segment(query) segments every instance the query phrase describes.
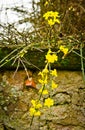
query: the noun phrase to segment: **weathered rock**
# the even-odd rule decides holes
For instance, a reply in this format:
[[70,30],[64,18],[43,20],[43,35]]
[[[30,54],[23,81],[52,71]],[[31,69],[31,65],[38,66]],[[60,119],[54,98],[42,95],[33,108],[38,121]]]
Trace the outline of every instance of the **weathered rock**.
[[[58,83],[58,88],[55,89],[51,94],[51,95],[54,100],[54,106],[49,109],[47,108],[45,108],[41,110],[42,113],[40,117],[41,118],[35,117],[32,125],[30,129],[30,126],[31,118],[29,114],[29,109],[31,105],[31,102],[29,102],[33,99],[37,99],[38,95],[38,91],[35,90],[31,88],[27,89],[24,88],[23,84],[26,73],[23,71],[21,71],[17,72],[14,79],[12,78],[13,72],[14,71],[8,72],[7,72],[3,73],[3,77],[1,78],[4,79],[4,83],[2,79],[1,88],[3,86],[4,90],[2,89],[6,97],[4,99],[6,99],[8,96],[8,104],[6,100],[5,100],[4,101],[3,106],[1,103],[0,115],[0,121],[4,123],[4,125],[8,127],[9,128],[17,130],[49,130],[85,130],[85,85],[82,79],[82,75],[81,72],[73,71],[58,71],[58,76],[55,80],[56,83]],[[33,77],[37,85],[37,88],[40,87],[38,83],[38,81],[39,77],[34,72]],[[2,99],[0,96],[0,104],[2,101],[3,97]],[[13,95],[10,97],[9,93]],[[1,94],[3,94],[1,90],[0,93]],[[17,95],[17,99],[15,100],[15,99]],[[14,103],[11,101],[16,101]],[[8,109],[4,109],[4,107],[6,108]],[[2,128],[4,127],[2,126],[1,126]],[[7,79],[7,83],[6,81]]]
[[69,94],[65,93],[56,93],[56,94],[53,98],[55,102],[56,105],[69,104],[71,102],[71,98]]

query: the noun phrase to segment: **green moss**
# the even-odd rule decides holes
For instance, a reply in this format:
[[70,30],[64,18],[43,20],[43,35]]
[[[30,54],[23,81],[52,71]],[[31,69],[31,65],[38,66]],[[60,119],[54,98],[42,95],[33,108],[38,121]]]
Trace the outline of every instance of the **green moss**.
[[61,61],[61,65],[65,67],[67,67],[69,64],[69,59],[65,58],[67,59],[62,59]]
[[[55,62],[55,64],[52,64],[52,68],[54,68],[54,67],[58,69],[77,70],[81,70],[81,62],[80,57],[76,54],[71,52],[71,53],[67,55],[64,59],[62,59],[63,55],[63,53],[61,52],[59,53],[58,54],[58,62]],[[25,64],[27,68],[32,69],[40,68],[41,69],[44,67],[45,63],[45,56],[47,52],[48,49],[43,49],[43,51],[42,52],[37,50],[33,50],[29,49],[28,51],[24,56],[27,60],[28,64]],[[13,51],[13,49],[7,48],[0,48],[0,61],[9,54]],[[12,64],[14,60],[14,58],[12,61],[6,62],[8,63],[4,65],[3,68],[6,69],[16,69],[17,65],[17,60],[16,62],[12,67]],[[8,57],[7,61],[8,60],[16,54],[17,52],[13,54],[9,57]],[[20,68],[23,69],[24,69],[23,65],[21,64],[20,63]],[[85,48],[83,51],[83,56],[85,56]],[[53,50],[56,52],[57,52],[57,49],[54,48]],[[84,61],[84,68],[85,66],[85,59]],[[79,53],[79,51],[76,52]],[[5,62],[4,60],[3,64]]]

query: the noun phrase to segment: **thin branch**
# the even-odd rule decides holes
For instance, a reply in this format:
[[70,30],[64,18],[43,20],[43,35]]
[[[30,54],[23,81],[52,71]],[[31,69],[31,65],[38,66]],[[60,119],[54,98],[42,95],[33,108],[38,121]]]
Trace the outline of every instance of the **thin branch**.
[[40,68],[33,64],[27,61],[28,60],[24,57],[23,56],[24,61],[23,62],[29,65],[31,65],[39,70],[40,70]]
[[5,57],[0,61],[0,64],[4,61],[15,52],[20,48],[18,48],[14,50]]
[[0,66],[0,68],[6,64],[10,61],[14,59],[16,56],[16,55],[8,60],[5,61],[7,62],[2,63]]
[[85,76],[84,69],[84,65],[82,55],[83,57],[82,46],[82,42],[80,48],[81,61],[81,66],[82,74],[84,82],[85,82]]
[[20,60],[18,58],[18,62],[17,67],[13,75],[13,79],[14,78],[18,70],[20,64]]
[[76,54],[81,57],[81,58],[85,60],[85,57],[82,57],[84,56],[80,54],[73,50],[71,51]]
[[23,66],[25,70],[26,74],[29,80],[29,75],[26,67],[24,63],[20,57],[19,59]]

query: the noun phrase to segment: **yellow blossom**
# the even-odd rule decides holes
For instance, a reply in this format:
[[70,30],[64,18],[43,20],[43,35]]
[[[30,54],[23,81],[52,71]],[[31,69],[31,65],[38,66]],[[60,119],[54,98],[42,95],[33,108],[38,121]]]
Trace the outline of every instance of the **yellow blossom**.
[[68,48],[64,47],[66,46],[61,45],[59,49],[61,50],[59,51],[61,51],[66,55],[68,52]]
[[53,80],[52,83],[52,89],[54,89],[58,87],[58,83],[57,85]]
[[31,102],[34,108],[35,106],[36,108],[36,101],[35,100],[31,100]]
[[53,107],[54,101],[54,100],[50,98],[49,98],[45,99],[44,107],[45,106],[46,106],[50,108],[52,105]]
[[29,110],[31,116],[40,116],[41,112],[39,110],[35,110],[37,109],[31,107]]
[[59,18],[58,20],[59,16],[59,13],[58,12],[48,11],[48,12],[43,15],[43,16],[45,19],[46,20],[47,20],[49,25],[51,26],[55,24],[56,23],[60,23]]
[[42,72],[45,74],[49,72],[50,71],[46,68],[44,68]]
[[33,116],[36,111],[34,107],[33,109],[32,106],[29,110],[31,116]]
[[44,77],[49,71],[47,68],[47,63],[45,67],[42,71],[43,72],[40,72],[37,74],[42,76],[43,79]]
[[36,109],[38,109],[42,107],[42,104],[38,103],[36,106]]
[[43,78],[45,79],[39,79],[39,81],[42,85],[47,84],[47,75]]
[[38,103],[40,102],[36,100],[31,100],[31,102],[34,108],[37,109],[38,109],[42,107],[42,104]]
[[40,72],[37,74],[42,76],[42,78],[44,78],[44,73],[42,72]]
[[43,82],[45,84],[47,84],[47,75]]
[[55,24],[55,23],[56,22],[51,19],[49,19],[48,22],[49,25],[51,26]]
[[43,86],[44,82],[42,79],[41,79],[39,79],[39,84],[40,82]]
[[34,115],[35,116],[40,116],[41,114],[41,112],[40,111],[36,111]]
[[43,87],[38,91],[44,95],[48,94],[48,90],[47,89],[43,90]]
[[51,71],[51,75],[54,76],[58,77],[56,76],[58,76],[57,73],[56,69],[55,69]]
[[60,24],[60,20],[58,19],[54,19],[54,23],[55,22]]
[[59,13],[57,12],[49,11],[42,16],[45,17],[46,20],[48,20],[50,16],[51,17],[53,18],[53,16],[55,20],[57,16],[58,17],[59,17]]
[[29,110],[31,116],[40,116],[41,113],[40,112],[38,109],[42,107],[42,103],[41,105],[38,100],[31,100],[31,102],[33,106],[33,108],[32,106]]
[[48,94],[48,90],[43,90],[42,94],[44,95]]
[[58,60],[58,56],[55,55],[57,54],[53,54],[47,53],[46,58],[47,62],[49,63],[53,63]]

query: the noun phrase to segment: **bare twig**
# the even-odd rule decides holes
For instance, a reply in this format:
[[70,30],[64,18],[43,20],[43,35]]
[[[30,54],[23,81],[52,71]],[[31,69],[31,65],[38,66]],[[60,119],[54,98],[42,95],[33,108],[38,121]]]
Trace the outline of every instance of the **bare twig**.
[[82,55],[83,57],[82,46],[82,42],[80,48],[81,61],[81,66],[82,74],[84,82],[85,84],[85,76],[84,69],[84,65]]
[[28,78],[29,80],[29,75],[26,67],[24,63],[20,57],[19,59],[23,66],[25,71]]
[[18,59],[18,62],[17,67],[13,75],[13,79],[14,78],[18,70],[20,63],[20,59]]

